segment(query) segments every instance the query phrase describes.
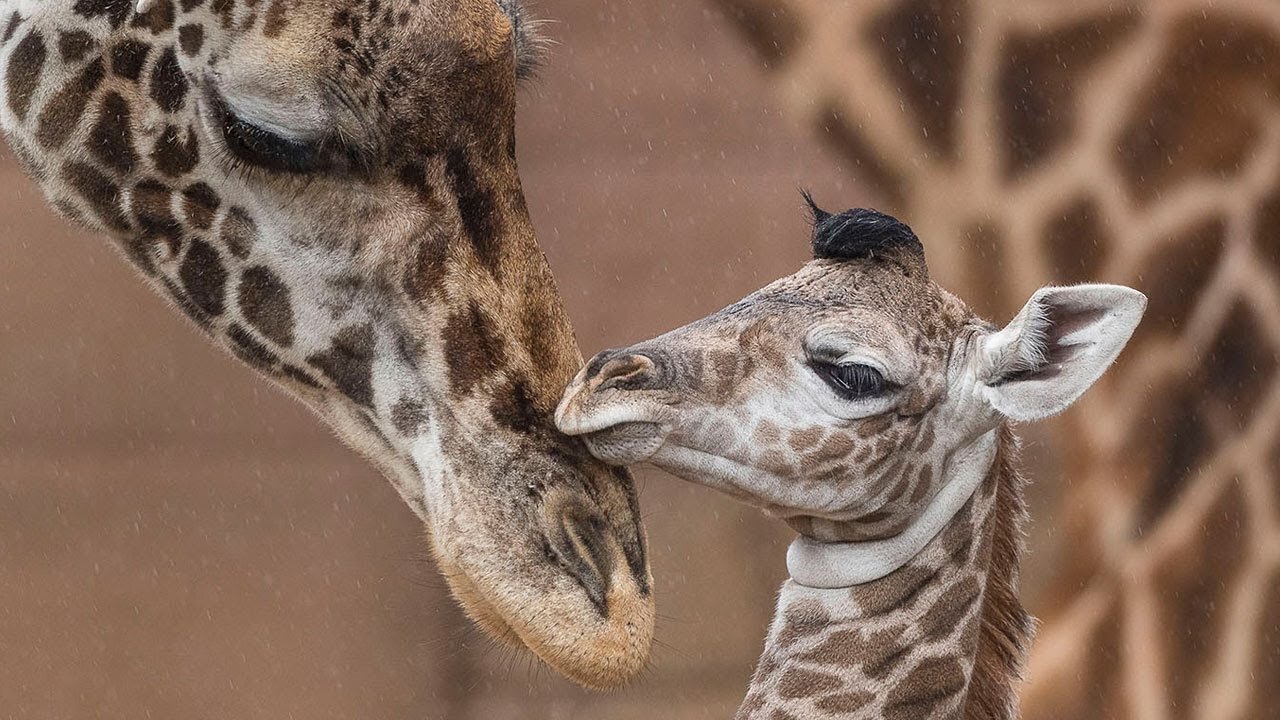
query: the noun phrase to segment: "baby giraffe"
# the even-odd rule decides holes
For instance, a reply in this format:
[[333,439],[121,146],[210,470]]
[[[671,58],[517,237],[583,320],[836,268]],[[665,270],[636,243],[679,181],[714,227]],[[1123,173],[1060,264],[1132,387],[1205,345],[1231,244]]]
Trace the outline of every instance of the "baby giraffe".
[[650,341],[597,355],[570,385],[555,417],[562,431],[583,437],[595,455],[615,465],[647,461],[686,479],[716,487],[784,519],[802,535],[787,552],[791,579],[783,586],[765,648],[738,718],[778,720],[840,717],[878,720],[937,718],[1010,718],[1016,716],[1015,685],[1033,627],[1016,594],[1025,504],[1010,421],[1035,421],[1063,411],[1097,380],[1126,344],[1144,312],[1147,298],[1130,288],[1106,285],[1043,288],[1003,330],[988,323],[929,278],[922,245],[908,226],[869,209],[828,214],[809,202],[815,218],[814,262],[720,312]]

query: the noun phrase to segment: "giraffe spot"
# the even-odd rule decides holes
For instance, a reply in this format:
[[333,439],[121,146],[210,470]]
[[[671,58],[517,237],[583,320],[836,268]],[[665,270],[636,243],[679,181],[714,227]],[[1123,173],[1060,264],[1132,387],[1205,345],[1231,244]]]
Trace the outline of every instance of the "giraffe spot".
[[20,122],[25,122],[34,95],[39,86],[48,52],[42,36],[38,33],[32,32],[21,40],[15,48],[10,58],[6,78],[6,92],[10,109]]
[[915,448],[917,453],[922,454],[929,452],[932,448],[934,444],[936,436],[933,424],[930,422],[923,423],[918,437],[918,441]]
[[294,320],[289,289],[272,270],[264,266],[255,266],[244,271],[239,287],[238,299],[241,312],[247,321],[268,339],[283,347],[289,347],[293,344]]
[[391,416],[392,422],[398,433],[404,437],[413,437],[419,434],[428,417],[426,409],[422,402],[414,399],[405,398],[398,401],[391,409]]
[[273,369],[278,359],[274,353],[266,346],[253,337],[249,331],[237,323],[233,323],[229,326],[227,336],[234,354],[243,361],[252,366],[261,370],[268,371]]
[[59,37],[59,53],[63,61],[67,63],[81,62],[96,44],[92,36],[83,31],[76,30],[61,33]]
[[183,108],[189,89],[189,83],[179,64],[175,49],[167,46],[157,61],[151,75],[150,96],[163,111],[174,114]]
[[8,43],[15,35],[23,20],[20,12],[14,11],[7,22],[4,31],[0,36],[0,47]]
[[808,600],[803,600],[788,606],[783,613],[784,625],[778,636],[777,643],[779,647],[785,647],[798,640],[823,631],[830,626],[832,619],[826,609],[818,601]]
[[523,379],[509,381],[506,388],[496,392],[490,405],[490,412],[498,423],[519,433],[528,434],[538,430],[549,430],[547,420],[551,412],[550,407],[540,407],[532,396],[527,382]]
[[820,442],[825,434],[823,428],[813,427],[791,433],[788,439],[788,443],[792,449],[798,452],[806,450],[815,446]]
[[450,373],[450,384],[452,392],[457,395],[469,395],[478,383],[497,374],[506,365],[506,350],[503,340],[497,333],[477,302],[472,301],[465,310],[456,312],[450,316],[443,333],[446,358]]
[[182,193],[184,214],[188,222],[195,227],[202,230],[207,230],[212,227],[216,213],[220,206],[220,199],[216,192],[206,183],[200,182],[188,186]]
[[968,58],[964,43],[970,26],[968,4],[962,0],[910,0],[898,4],[871,23],[865,32],[870,45],[879,51],[881,65],[901,98],[911,110],[920,139],[934,152],[948,160],[955,156],[960,87]]
[[184,13],[189,13],[198,8],[204,6],[206,0],[181,0],[180,5],[181,11]]
[[220,235],[221,243],[231,251],[234,256],[241,259],[247,259],[258,236],[258,229],[256,224],[246,211],[240,208],[232,207],[223,220]]
[[195,240],[189,247],[179,272],[179,276],[187,295],[197,307],[210,316],[217,317],[223,313],[225,289],[228,277],[220,255],[216,249],[203,240]]
[[1007,316],[1016,311],[1015,303],[1021,299],[1010,298],[1002,282],[992,282],[992,277],[999,277],[1005,270],[1005,255],[1004,232],[999,225],[989,219],[979,219],[969,224],[963,231],[963,244],[970,250],[966,254],[964,271],[968,279],[971,292],[966,298],[978,313],[984,316]]
[[[1212,182],[1237,177],[1252,157],[1263,134],[1263,113],[1255,109],[1257,104],[1280,93],[1280,78],[1271,70],[1280,64],[1280,44],[1269,31],[1240,19],[1196,13],[1180,18],[1169,31],[1165,53],[1152,70],[1154,80],[1131,105],[1132,111],[1115,144],[1116,163],[1135,199],[1144,204],[1155,201],[1174,187],[1199,177]],[[1244,98],[1256,98],[1258,102],[1246,102]]]
[[373,326],[366,323],[345,328],[334,337],[330,349],[307,358],[308,363],[322,371],[337,387],[346,396],[359,405],[373,407],[372,369],[375,350],[375,335]]
[[939,712],[950,704],[964,691],[967,684],[966,673],[958,660],[953,658],[927,658],[914,668],[898,683],[891,688],[885,702],[884,715],[885,720],[916,720],[920,718],[937,717]]
[[112,180],[95,168],[85,163],[72,162],[63,167],[63,175],[68,183],[88,204],[98,219],[106,228],[119,232],[129,231],[130,226],[121,209],[121,189]]
[[850,667],[859,666],[869,658],[882,653],[884,649],[900,641],[901,633],[897,628],[877,629],[864,631],[857,628],[849,628],[834,631],[820,644],[809,650],[799,657],[806,661]]
[[911,605],[916,599],[936,578],[937,570],[913,565],[908,565],[881,579],[853,588],[851,592],[855,601],[866,615],[883,615],[895,609]]
[[105,75],[103,59],[99,58],[92,62],[73,80],[67,83],[49,102],[40,113],[36,136],[42,146],[51,150],[61,147],[78,126],[84,114],[89,101]]
[[920,619],[920,629],[924,638],[932,642],[940,641],[948,637],[969,618],[982,594],[982,588],[977,580],[972,576],[966,576],[942,593]]
[[134,5],[130,0],[77,0],[72,10],[82,17],[91,19],[102,16],[106,16],[113,30],[119,28],[133,9]]
[[1075,199],[1060,211],[1048,217],[1040,246],[1051,262],[1051,268],[1056,281],[1063,284],[1077,284],[1089,281],[1100,276],[1102,263],[1114,242],[1110,229],[1104,219],[1096,200],[1088,196]]
[[824,713],[839,714],[849,714],[861,711],[874,701],[876,696],[868,692],[849,692],[828,695],[814,702],[814,708]]
[[1166,240],[1167,245],[1151,252],[1140,267],[1137,274],[1138,285],[1148,295],[1148,306],[1142,322],[1135,333],[1133,342],[1144,342],[1156,334],[1169,336],[1180,334],[1204,288],[1209,282],[1219,265],[1226,243],[1227,222],[1223,216],[1207,217],[1179,231],[1176,236]]
[[131,112],[129,105],[121,95],[115,92],[110,92],[104,98],[96,121],[91,131],[89,146],[92,153],[105,167],[121,175],[127,174],[133,170],[138,158],[133,145],[133,136]]
[[493,188],[485,183],[478,177],[464,150],[456,147],[447,154],[446,174],[457,201],[458,209],[464,229],[481,264],[488,272],[496,277],[501,259],[502,243],[505,229]]
[[273,0],[266,13],[263,29],[263,35],[268,38],[278,37],[287,26],[288,16],[288,10],[284,0]]
[[114,46],[110,51],[111,67],[112,73],[117,76],[135,82],[140,78],[142,70],[152,49],[151,45],[135,40],[125,40]]
[[404,288],[411,298],[420,302],[425,301],[443,287],[447,272],[447,248],[441,244],[425,238],[417,243],[413,261],[405,274]]
[[1041,165],[1074,137],[1077,113],[1075,99],[1076,90],[1094,67],[1136,29],[1139,20],[1137,11],[1128,9],[1076,22],[1044,34],[1014,33],[1005,40],[999,77],[1000,100],[997,105],[1003,138],[1003,164],[1006,175],[1016,177]]
[[901,627],[886,631],[884,637],[889,640],[883,644],[868,647],[868,651],[861,663],[864,673],[873,680],[883,680],[897,669],[912,653],[913,645],[907,642]]
[[760,445],[771,445],[777,443],[781,438],[781,429],[769,420],[761,420],[756,426],[753,435],[754,442]]
[[211,330],[211,318],[190,300],[182,289],[168,277],[160,276],[160,280],[168,292],[170,297],[183,313],[200,327],[206,330]]
[[158,0],[146,13],[136,16],[131,24],[134,28],[148,28],[153,35],[157,35],[172,28],[175,20],[175,11],[171,0]]
[[192,57],[198,56],[203,48],[205,39],[203,26],[198,24],[189,24],[181,27],[179,31],[179,46],[185,56]]
[[151,156],[156,168],[166,176],[177,177],[191,172],[197,165],[200,157],[198,140],[193,129],[188,126],[184,135],[182,130],[172,125],[167,125],[161,135],[157,140]]
[[785,671],[778,684],[777,691],[779,696],[786,699],[792,699],[810,697],[826,694],[841,689],[844,681],[839,677],[798,668],[792,668]]
[[159,238],[168,239],[171,255],[176,255],[183,235],[183,228],[171,212],[172,192],[169,187],[155,180],[143,180],[135,186],[132,195],[131,209],[137,223],[142,230],[142,236],[149,241]]

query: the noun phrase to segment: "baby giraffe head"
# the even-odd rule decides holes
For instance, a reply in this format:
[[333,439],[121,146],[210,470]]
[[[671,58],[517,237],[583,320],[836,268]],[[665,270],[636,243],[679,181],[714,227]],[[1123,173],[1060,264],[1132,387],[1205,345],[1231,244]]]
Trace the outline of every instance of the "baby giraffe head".
[[[597,355],[574,380],[557,410],[556,420],[564,432],[583,437],[595,455],[616,465],[648,461],[686,479],[710,485],[767,509],[811,540],[873,543],[913,533],[932,536],[919,526],[931,505],[956,489],[943,492],[956,465],[1006,420],[1032,421],[1059,413],[1081,396],[1115,359],[1143,315],[1145,296],[1124,286],[1096,285],[1040,289],[1006,328],[994,327],[930,279],[921,242],[903,222],[871,210],[825,213],[810,202],[814,215],[814,260],[797,272],[712,315],[652,340]],[[898,557],[862,579],[878,577],[910,558]],[[908,554],[930,540],[923,536],[909,543]]]

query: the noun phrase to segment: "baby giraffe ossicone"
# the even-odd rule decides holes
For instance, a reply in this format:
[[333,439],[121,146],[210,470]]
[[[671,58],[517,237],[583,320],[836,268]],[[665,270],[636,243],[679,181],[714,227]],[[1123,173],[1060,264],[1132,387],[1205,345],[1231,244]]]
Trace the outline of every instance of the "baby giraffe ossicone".
[[1016,595],[1025,506],[1010,421],[1034,421],[1059,413],[1081,396],[1114,361],[1141,319],[1147,299],[1136,290],[1107,284],[1043,288],[1004,329],[992,325],[930,279],[921,242],[905,224],[869,209],[828,214],[809,202],[814,214],[814,260],[797,272],[706,318],[657,338],[596,356],[571,384],[555,416],[562,431],[583,437],[595,455],[613,464],[651,463],[683,478],[723,490],[787,521],[800,535],[787,554],[791,578],[782,589],[766,645],[738,718],[779,720],[839,717],[864,719],[1007,718],[1016,716],[1015,685],[1033,628]]

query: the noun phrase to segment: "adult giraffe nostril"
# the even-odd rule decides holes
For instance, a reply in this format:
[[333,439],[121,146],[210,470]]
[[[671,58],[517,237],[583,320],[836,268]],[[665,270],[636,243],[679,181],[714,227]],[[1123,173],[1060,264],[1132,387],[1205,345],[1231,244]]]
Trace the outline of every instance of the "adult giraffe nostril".
[[608,617],[608,599],[615,563],[614,554],[604,521],[595,513],[583,506],[573,503],[567,503],[560,509],[558,520],[548,528],[548,539],[550,550],[565,569],[582,587],[593,604],[602,616]]

